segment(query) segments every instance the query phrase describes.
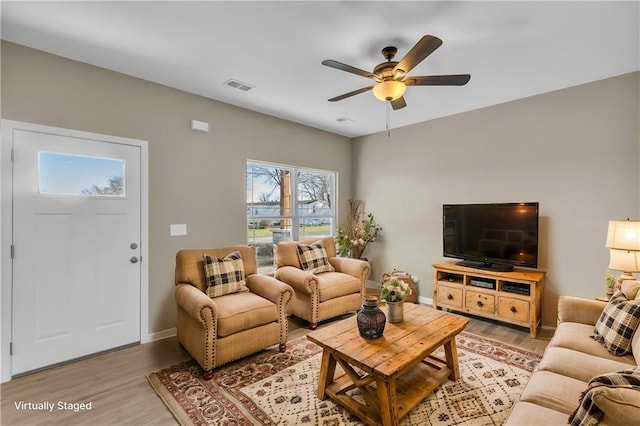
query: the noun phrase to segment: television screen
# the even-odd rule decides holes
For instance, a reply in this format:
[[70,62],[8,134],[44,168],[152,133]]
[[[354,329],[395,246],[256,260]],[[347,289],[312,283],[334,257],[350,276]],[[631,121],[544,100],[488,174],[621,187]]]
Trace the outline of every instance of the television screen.
[[536,268],[538,261],[538,202],[519,203],[463,204],[443,204],[443,256],[462,259],[461,265],[466,266],[503,270],[511,270],[513,265]]

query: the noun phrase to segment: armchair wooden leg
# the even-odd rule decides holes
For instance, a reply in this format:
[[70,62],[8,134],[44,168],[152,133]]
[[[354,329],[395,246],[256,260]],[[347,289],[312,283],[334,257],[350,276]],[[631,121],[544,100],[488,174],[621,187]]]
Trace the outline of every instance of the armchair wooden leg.
[[210,370],[203,371],[202,376],[203,380],[207,380],[205,381],[211,380],[211,379],[213,375],[213,370],[214,369]]
[[286,344],[282,343],[280,344],[279,345],[279,352],[284,352],[286,347]]
[[317,328],[318,324],[319,323],[310,323],[310,329],[315,330]]

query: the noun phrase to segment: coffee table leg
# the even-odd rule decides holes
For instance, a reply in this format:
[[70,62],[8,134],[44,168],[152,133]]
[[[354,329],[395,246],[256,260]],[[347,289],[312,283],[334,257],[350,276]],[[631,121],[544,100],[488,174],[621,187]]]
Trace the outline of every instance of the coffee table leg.
[[324,349],[323,351],[320,370],[318,381],[318,385],[317,396],[320,400],[324,400],[327,398],[326,389],[333,381],[335,373],[336,363],[335,359],[327,349]]
[[396,388],[394,382],[389,382],[377,379],[376,381],[376,385],[380,407],[380,415],[383,426],[396,426],[399,424],[398,417],[398,409]]
[[446,361],[447,367],[451,370],[451,374],[449,375],[449,379],[456,381],[460,376],[458,358],[456,345],[455,336],[448,340],[444,345]]

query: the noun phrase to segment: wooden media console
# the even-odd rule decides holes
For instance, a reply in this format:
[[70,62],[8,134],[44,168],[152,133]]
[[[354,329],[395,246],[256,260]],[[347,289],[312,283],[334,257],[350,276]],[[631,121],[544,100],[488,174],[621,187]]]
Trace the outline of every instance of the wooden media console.
[[537,338],[537,327],[541,325],[542,304],[544,288],[545,271],[536,270],[516,269],[512,272],[500,272],[466,267],[457,265],[455,261],[449,261],[434,264],[434,307],[468,313],[514,324],[529,328],[531,338]]

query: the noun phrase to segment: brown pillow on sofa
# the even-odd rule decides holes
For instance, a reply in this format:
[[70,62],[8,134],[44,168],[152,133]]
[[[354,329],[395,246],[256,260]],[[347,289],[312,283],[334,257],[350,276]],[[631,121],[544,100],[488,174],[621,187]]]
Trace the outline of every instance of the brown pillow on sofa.
[[203,256],[205,276],[206,278],[206,292],[208,296],[213,298],[237,292],[249,291],[246,286],[243,261],[240,252],[236,250],[223,258],[219,258],[206,255]]
[[622,282],[620,289],[629,301],[630,300],[636,299],[640,289],[640,284],[638,281],[630,280],[626,280]]
[[316,241],[310,245],[304,244],[297,244],[297,251],[301,266],[301,269],[314,274],[325,272],[334,272],[335,270],[328,260],[328,256],[326,250],[322,241]]
[[618,290],[614,294],[609,301],[595,325],[593,338],[600,343],[611,353],[615,355],[621,356],[631,352],[631,343],[634,333],[640,323],[640,300],[628,300],[622,292]]

